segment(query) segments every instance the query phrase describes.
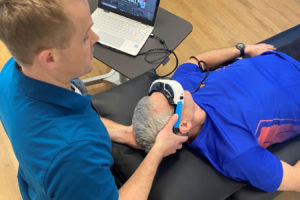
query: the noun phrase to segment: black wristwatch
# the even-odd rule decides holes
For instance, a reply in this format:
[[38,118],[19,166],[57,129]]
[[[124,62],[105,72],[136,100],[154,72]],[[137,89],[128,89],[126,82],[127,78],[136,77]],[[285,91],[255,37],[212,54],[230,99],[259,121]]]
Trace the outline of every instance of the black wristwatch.
[[244,57],[245,53],[245,49],[246,45],[243,43],[238,43],[234,46],[239,50],[240,50],[240,57]]

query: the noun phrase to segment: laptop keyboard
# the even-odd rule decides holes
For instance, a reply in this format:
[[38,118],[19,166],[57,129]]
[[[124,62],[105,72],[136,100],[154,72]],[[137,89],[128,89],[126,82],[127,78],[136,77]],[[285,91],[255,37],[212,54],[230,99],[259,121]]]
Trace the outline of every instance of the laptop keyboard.
[[121,47],[125,40],[119,37],[116,37],[110,34],[108,34],[105,32],[99,31],[98,34],[101,35],[100,41],[102,40],[107,41],[111,42],[109,43],[111,44],[115,47]]
[[133,23],[129,23],[124,20],[114,19],[116,18],[106,15],[101,15],[101,20],[94,21],[95,26],[102,32],[105,30],[106,34],[110,34],[116,37],[121,38],[127,39],[134,42],[139,43],[144,37],[145,32],[146,34],[146,30],[140,28],[142,27],[137,25]]

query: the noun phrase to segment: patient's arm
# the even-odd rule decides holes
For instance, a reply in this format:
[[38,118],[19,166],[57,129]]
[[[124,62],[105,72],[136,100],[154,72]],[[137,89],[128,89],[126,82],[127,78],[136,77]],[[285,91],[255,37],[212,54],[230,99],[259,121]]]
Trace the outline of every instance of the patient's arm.
[[295,191],[300,192],[300,161],[299,161],[293,166],[292,166],[287,163],[283,161],[281,161],[283,169],[283,176],[282,181],[278,189],[278,190],[283,191]]
[[[199,54],[195,56],[198,60],[202,60],[206,62],[209,68],[217,66],[234,59],[240,56],[240,52],[237,48],[233,47],[228,47],[230,48],[225,48],[213,50]],[[272,45],[266,44],[257,44],[255,45],[246,45],[245,51],[245,55],[248,56],[253,57],[259,55],[264,52],[267,51],[273,50],[277,49]],[[196,60],[194,59],[189,59],[187,62],[198,64]]]
[[101,119],[107,129],[109,134],[112,141],[124,144],[126,144],[134,148],[140,148],[137,144],[134,137],[133,133],[132,124],[131,126],[127,126],[120,124],[108,119],[101,117]]

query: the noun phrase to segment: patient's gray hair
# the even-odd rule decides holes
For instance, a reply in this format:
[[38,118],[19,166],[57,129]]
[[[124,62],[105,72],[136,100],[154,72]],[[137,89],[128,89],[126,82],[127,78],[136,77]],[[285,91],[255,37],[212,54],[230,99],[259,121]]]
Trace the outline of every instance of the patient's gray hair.
[[133,130],[137,144],[143,149],[147,152],[149,152],[153,145],[155,141],[157,135],[162,128],[163,128],[170,118],[174,112],[170,109],[166,109],[166,111],[158,113],[155,106],[150,100],[149,96],[146,96],[141,99],[138,103],[135,109],[132,121],[133,129]]

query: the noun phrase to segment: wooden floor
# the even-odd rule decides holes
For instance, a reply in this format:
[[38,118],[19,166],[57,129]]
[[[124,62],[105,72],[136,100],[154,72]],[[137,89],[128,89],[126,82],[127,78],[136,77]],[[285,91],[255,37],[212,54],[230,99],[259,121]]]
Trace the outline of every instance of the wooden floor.
[[[233,46],[238,42],[242,42],[250,44],[259,42],[296,25],[300,23],[300,0],[161,0],[161,7],[189,21],[193,24],[193,31],[180,45],[176,50],[180,63],[184,62],[188,57],[197,53],[221,47]],[[0,127],[0,200],[17,200],[21,199],[18,188],[16,176],[18,163],[15,158],[9,142],[5,133],[1,125]],[[109,68],[97,60],[93,60],[93,64],[94,68],[93,72],[84,77],[99,75],[109,71]],[[3,44],[0,41],[0,70],[10,56]],[[275,200],[293,200],[300,199],[300,193],[284,192]],[[91,94],[101,91],[112,86],[105,84],[99,84],[99,85],[88,88]],[[167,65],[162,67],[159,71],[162,74],[169,71],[175,64],[172,59]]]

